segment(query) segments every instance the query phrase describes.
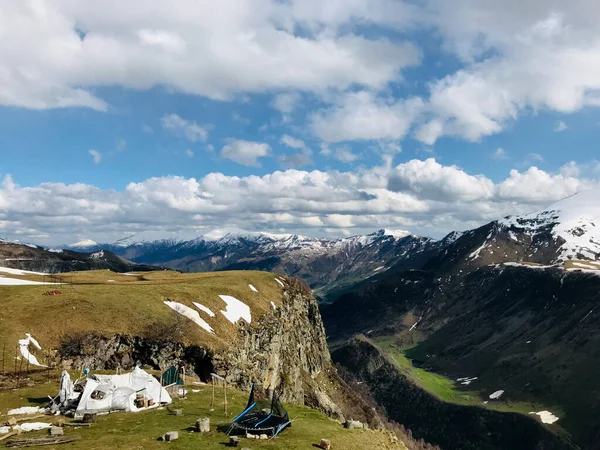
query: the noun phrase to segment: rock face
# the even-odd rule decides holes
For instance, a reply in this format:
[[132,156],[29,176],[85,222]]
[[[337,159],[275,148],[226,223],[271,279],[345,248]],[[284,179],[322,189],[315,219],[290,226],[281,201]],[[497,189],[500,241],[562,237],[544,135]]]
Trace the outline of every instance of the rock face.
[[261,383],[257,386],[266,391],[275,391],[280,392],[284,401],[299,403],[304,399],[304,385],[308,378],[313,379],[331,364],[323,326],[316,301],[311,295],[308,287],[296,279],[292,279],[283,295],[283,305],[260,319],[257,327],[246,326],[240,329],[240,340],[238,344],[214,355],[213,360],[216,372],[246,390],[254,382]]

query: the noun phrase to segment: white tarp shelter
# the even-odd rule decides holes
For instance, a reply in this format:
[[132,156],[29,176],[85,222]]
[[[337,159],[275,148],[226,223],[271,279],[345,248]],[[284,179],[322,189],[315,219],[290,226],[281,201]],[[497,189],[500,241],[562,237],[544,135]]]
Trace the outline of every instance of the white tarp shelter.
[[[76,418],[86,413],[98,413],[114,411],[129,411],[134,412],[159,406],[163,404],[172,402],[171,397],[159,381],[137,366],[131,373],[119,375],[98,375],[88,378],[75,413]],[[143,395],[145,399],[154,401],[153,405],[146,408],[137,408],[135,402],[137,393]]]

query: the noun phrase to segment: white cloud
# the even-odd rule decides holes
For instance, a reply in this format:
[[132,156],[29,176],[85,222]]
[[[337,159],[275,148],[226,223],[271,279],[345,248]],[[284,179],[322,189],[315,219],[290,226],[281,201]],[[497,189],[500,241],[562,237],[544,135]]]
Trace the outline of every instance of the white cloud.
[[187,149],[185,152],[185,153],[189,158],[193,158],[194,157],[194,153],[191,149]]
[[102,159],[102,155],[99,151],[92,149],[88,150],[89,151],[87,152],[92,156],[94,164],[100,164],[100,163]]
[[190,142],[206,141],[208,135],[208,131],[206,127],[199,126],[195,121],[191,121],[184,119],[176,114],[167,114],[161,118],[161,123],[163,128],[177,134],[181,134]]
[[380,98],[368,91],[362,91],[345,94],[341,97],[335,106],[314,113],[311,118],[311,129],[316,136],[328,142],[338,142],[356,140],[397,140],[404,137],[412,123],[422,110],[423,104],[419,98],[397,101],[393,99]]
[[389,187],[392,191],[403,192],[412,192],[421,197],[432,200],[449,201],[470,201],[489,198],[494,196],[494,185],[492,181],[481,175],[470,175],[455,166],[443,166],[434,159],[430,158],[424,161],[420,160],[413,160],[396,166],[390,177]]
[[270,146],[265,143],[254,142],[242,140],[231,139],[229,143],[223,147],[220,153],[221,157],[225,158],[246,166],[256,167],[260,167],[259,158],[265,157],[270,155]]
[[281,138],[280,142],[285,145],[292,148],[301,149],[306,147],[306,145],[304,141],[300,139],[298,139],[286,134],[284,134]]
[[339,235],[341,229],[357,232],[371,231],[379,227],[407,228],[416,233],[438,237],[451,230],[471,228],[506,215],[529,212],[583,189],[600,188],[599,179],[576,177],[571,164],[567,165],[569,173],[548,173],[534,167],[522,172],[513,170],[506,179],[497,184],[483,176],[470,174],[454,166],[444,166],[432,159],[423,161],[413,160],[394,167],[384,166],[352,172],[287,170],[270,173],[263,176],[227,176],[220,173],[211,173],[199,179],[170,176],[152,178],[129,184],[123,192],[81,184],[44,183],[29,187],[19,186],[7,175],[0,185],[0,234],[7,234],[10,239],[18,230],[20,238],[51,244],[57,244],[85,238],[101,242],[112,242],[124,236],[143,231],[159,236],[196,235],[222,228],[224,223],[229,227],[252,230],[280,229],[314,235],[328,232]]
[[[109,106],[94,94],[93,87],[114,85],[141,90],[163,85],[170,90],[217,99],[229,99],[239,93],[274,91],[319,91],[327,89],[345,89],[356,84],[378,89],[397,78],[403,68],[419,63],[419,53],[411,43],[395,43],[383,38],[370,39],[352,33],[352,26],[343,28],[350,20],[376,24],[387,17],[390,1],[378,1],[370,5],[350,8],[354,12],[341,14],[310,14],[296,2],[222,0],[218,2],[182,2],[156,1],[142,8],[134,2],[111,0],[100,3],[91,0],[35,1],[3,1],[0,17],[1,37],[19,43],[19,51],[14,53],[12,46],[5,46],[0,52],[3,69],[0,73],[0,104],[38,109],[80,106],[106,111]],[[327,10],[344,11],[348,8],[339,6]],[[79,36],[74,23],[86,33]]]
[[341,147],[336,149],[334,155],[335,159],[336,159],[341,162],[348,163],[356,161],[360,157],[348,149],[346,148]]
[[561,132],[566,130],[569,128],[564,121],[558,121],[555,125],[553,129],[556,132]]
[[503,148],[499,147],[492,153],[491,157],[494,159],[499,160],[507,159],[508,157],[505,150]]
[[293,112],[301,98],[301,94],[294,92],[289,93],[281,93],[275,96],[271,103],[273,107],[279,111],[283,114],[289,114]]

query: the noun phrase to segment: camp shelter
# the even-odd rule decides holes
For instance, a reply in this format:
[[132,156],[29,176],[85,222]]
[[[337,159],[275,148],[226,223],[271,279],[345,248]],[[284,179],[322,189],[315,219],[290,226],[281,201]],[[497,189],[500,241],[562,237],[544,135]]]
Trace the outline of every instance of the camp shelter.
[[265,434],[269,435],[273,438],[277,436],[282,430],[291,425],[288,412],[283,407],[278,396],[274,392],[271,400],[260,398],[255,392],[255,388],[253,384],[245,410],[233,419],[231,426],[227,434],[231,434],[236,431],[240,431],[250,434]]
[[[137,366],[131,373],[119,375],[94,375],[87,379],[84,390],[81,395],[75,414],[76,417],[80,417],[87,413],[98,413],[114,411],[130,411],[135,412],[141,410],[159,406],[160,404],[171,403],[172,399],[167,391],[161,385],[159,381]],[[142,405],[136,403],[136,399],[142,400]]]
[[162,373],[161,378],[161,382],[163,386],[167,386],[176,385],[181,386],[185,384],[181,376],[181,369],[179,369],[173,365],[172,365]]

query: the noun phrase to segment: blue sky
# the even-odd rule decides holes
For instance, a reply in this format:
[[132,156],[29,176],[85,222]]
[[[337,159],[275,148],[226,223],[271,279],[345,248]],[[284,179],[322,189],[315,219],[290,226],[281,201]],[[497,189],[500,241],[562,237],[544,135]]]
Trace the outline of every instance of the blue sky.
[[337,236],[367,232],[380,227],[406,228],[415,233],[439,237],[452,230],[474,227],[501,215],[537,209],[579,190],[597,188],[600,175],[598,140],[600,117],[600,36],[594,18],[600,19],[600,8],[587,2],[532,2],[524,11],[515,0],[502,5],[461,0],[451,8],[441,0],[416,3],[386,0],[278,2],[272,1],[181,4],[171,9],[168,2],[156,0],[143,9],[134,2],[101,8],[92,2],[14,1],[0,5],[0,28],[17,44],[0,51],[0,142],[1,151],[0,232],[11,238],[53,244],[86,238],[109,242],[129,234],[186,237],[232,229]]

